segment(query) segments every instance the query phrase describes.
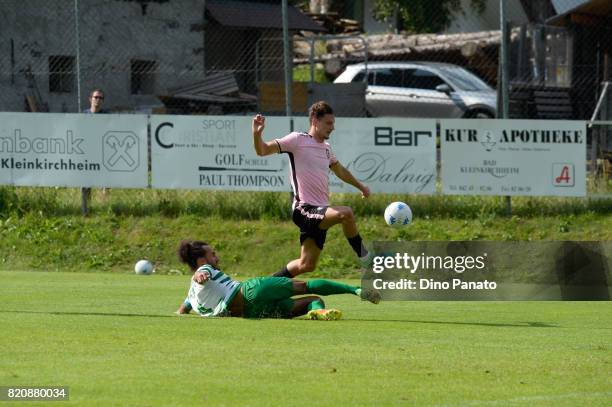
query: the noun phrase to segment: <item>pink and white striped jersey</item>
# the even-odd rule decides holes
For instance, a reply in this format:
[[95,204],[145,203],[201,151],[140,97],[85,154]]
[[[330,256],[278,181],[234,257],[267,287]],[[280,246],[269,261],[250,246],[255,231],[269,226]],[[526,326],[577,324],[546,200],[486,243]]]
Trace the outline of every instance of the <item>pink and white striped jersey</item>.
[[281,153],[288,153],[290,162],[290,178],[295,197],[293,208],[298,204],[309,204],[315,206],[329,206],[329,168],[338,161],[328,142],[318,142],[310,134],[301,132],[292,132],[284,137],[275,140],[279,147]]

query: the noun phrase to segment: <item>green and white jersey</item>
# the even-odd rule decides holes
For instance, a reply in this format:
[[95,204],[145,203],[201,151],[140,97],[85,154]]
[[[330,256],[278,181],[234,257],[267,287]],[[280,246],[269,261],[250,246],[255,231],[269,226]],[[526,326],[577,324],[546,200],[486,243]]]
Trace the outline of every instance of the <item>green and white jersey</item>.
[[189,302],[194,310],[202,316],[206,317],[227,316],[228,312],[227,308],[231,301],[238,292],[240,288],[241,283],[232,279],[224,273],[207,264],[199,268],[198,272],[208,273],[211,277],[201,285],[192,280],[190,289],[188,295]]

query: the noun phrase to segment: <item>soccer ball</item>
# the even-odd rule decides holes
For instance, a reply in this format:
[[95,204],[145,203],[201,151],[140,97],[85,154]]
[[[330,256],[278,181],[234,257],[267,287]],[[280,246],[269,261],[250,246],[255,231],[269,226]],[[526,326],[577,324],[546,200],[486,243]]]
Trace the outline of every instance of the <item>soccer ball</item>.
[[150,261],[146,260],[139,260],[135,265],[134,269],[136,274],[144,275],[148,275],[153,273],[154,267],[152,263]]
[[410,224],[412,220],[412,212],[410,208],[406,203],[402,202],[394,202],[389,204],[385,210],[384,215],[385,220],[388,225],[394,227],[401,227]]

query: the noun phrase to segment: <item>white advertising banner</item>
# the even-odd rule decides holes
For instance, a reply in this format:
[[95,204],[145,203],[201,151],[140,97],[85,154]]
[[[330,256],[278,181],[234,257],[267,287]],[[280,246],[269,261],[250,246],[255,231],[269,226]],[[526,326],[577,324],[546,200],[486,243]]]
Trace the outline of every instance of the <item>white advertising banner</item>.
[[[436,121],[431,119],[373,118],[336,118],[334,131],[328,140],[334,153],[342,165],[349,169],[354,176],[369,187],[372,192],[394,193],[429,194],[435,193],[436,173]],[[338,179],[334,174],[330,172],[330,190],[334,192],[359,192],[354,187]],[[308,131],[308,118],[295,118],[295,130]]]
[[441,120],[441,149],[443,194],[530,196],[586,196],[586,123],[579,121],[491,120],[450,120]]
[[[257,156],[254,150],[251,126],[252,117],[244,116],[185,116],[155,115],[151,117],[152,159],[152,188],[187,189],[290,191],[291,187],[288,176],[288,162],[286,154],[278,154],[262,157]],[[289,119],[282,117],[267,117],[263,138],[267,141],[282,137],[289,131]]]
[[143,115],[24,113],[0,113],[0,184],[23,186],[117,187],[136,188],[147,187],[147,117]]

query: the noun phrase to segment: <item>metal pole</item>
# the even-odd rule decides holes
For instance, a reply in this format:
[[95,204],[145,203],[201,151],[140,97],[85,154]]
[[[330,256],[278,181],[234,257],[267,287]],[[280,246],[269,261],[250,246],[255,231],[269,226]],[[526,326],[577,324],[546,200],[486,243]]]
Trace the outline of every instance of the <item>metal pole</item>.
[[316,38],[314,36],[310,38],[310,45],[311,43],[310,50],[309,60],[310,78],[310,89],[312,89],[313,88],[315,71],[314,67],[315,49],[314,51]]
[[74,0],[75,27],[76,43],[76,67],[77,89],[77,112],[82,112],[81,99],[81,95],[80,60],[80,41],[79,18],[79,7],[78,9],[79,0]]
[[[203,39],[202,37],[204,49],[206,49],[206,32],[207,28],[206,11],[206,0],[204,0],[203,3],[203,15],[202,19],[203,25]],[[202,61],[203,65],[202,66],[204,74],[205,76],[206,68],[206,52],[202,52]]]
[[611,82],[603,82],[604,86],[604,87],[600,96],[598,100],[597,104],[590,121],[589,122],[589,127],[592,127],[593,123],[597,117],[599,113],[600,109],[605,97],[607,96],[608,88]]
[[[77,90],[77,112],[81,113],[82,109],[81,102],[81,98],[80,55],[80,50],[79,9],[79,0],[74,0],[75,35],[76,49],[76,68]],[[89,197],[91,196],[91,188],[81,187],[81,209],[83,215],[88,215],[89,211],[88,204]]]
[[[506,20],[505,0],[500,0],[500,27],[501,31],[500,54],[499,60],[500,64],[501,80],[499,85],[501,88],[501,104],[497,104],[501,106],[501,118],[505,119],[509,118],[508,82],[509,71],[508,50],[508,28]],[[511,196],[505,196],[506,212],[508,216],[512,216]]]
[[292,108],[291,104],[292,100],[292,61],[289,36],[288,17],[288,11],[287,0],[282,0],[282,20],[283,32],[284,54],[285,82],[286,115],[288,117],[292,115]]
[[501,35],[500,60],[501,68],[501,94],[502,118],[506,119],[509,118],[508,82],[509,71],[508,50],[508,26],[506,20],[505,0],[500,0],[500,13]]
[[[597,174],[597,162],[598,148],[600,137],[600,129],[593,129],[591,132],[591,150],[590,152],[591,170],[594,180]],[[607,96],[608,89],[610,82],[604,82],[604,87],[598,101],[590,121],[588,123],[588,127],[592,128],[595,120],[600,111],[602,104],[604,100]]]

